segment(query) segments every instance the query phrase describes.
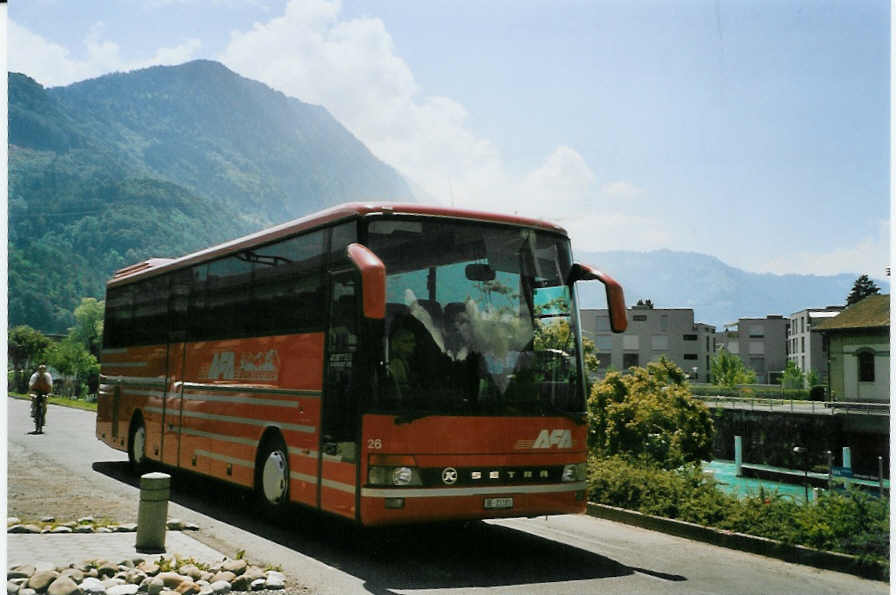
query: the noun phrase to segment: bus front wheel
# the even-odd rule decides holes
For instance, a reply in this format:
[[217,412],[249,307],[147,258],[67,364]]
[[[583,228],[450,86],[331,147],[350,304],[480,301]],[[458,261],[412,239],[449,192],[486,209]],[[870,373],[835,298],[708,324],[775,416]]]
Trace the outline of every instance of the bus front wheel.
[[258,500],[263,512],[270,514],[282,510],[289,500],[289,472],[288,451],[280,436],[266,440],[262,448],[256,475],[256,489]]

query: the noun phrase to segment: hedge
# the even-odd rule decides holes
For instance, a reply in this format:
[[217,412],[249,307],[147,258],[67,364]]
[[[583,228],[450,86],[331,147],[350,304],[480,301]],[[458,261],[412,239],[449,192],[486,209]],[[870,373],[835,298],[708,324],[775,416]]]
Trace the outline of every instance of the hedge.
[[864,560],[874,560],[888,567],[889,555],[889,538],[888,499],[875,497],[852,488],[841,491],[822,491],[817,500],[807,504],[797,502],[774,491],[763,490],[742,499],[719,490],[714,479],[704,476],[699,466],[693,465],[670,471],[650,466],[642,461],[634,463],[622,457],[615,456],[601,459],[593,457],[589,462],[588,482],[591,501],[660,516],[777,540],[787,543],[854,555]]

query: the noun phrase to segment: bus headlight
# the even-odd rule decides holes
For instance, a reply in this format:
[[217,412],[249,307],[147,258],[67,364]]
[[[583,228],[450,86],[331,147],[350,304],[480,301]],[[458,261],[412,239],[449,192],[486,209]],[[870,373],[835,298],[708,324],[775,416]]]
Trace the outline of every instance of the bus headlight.
[[562,481],[565,482],[585,481],[585,463],[579,463],[577,464],[568,464],[564,466],[562,474]]
[[422,480],[419,471],[416,467],[400,466],[401,467],[381,466],[370,466],[368,470],[368,483],[372,485],[385,486],[389,485],[396,486],[422,486]]
[[398,467],[393,469],[392,474],[392,484],[394,485],[403,486],[410,485],[413,479],[413,472],[411,468],[407,467]]

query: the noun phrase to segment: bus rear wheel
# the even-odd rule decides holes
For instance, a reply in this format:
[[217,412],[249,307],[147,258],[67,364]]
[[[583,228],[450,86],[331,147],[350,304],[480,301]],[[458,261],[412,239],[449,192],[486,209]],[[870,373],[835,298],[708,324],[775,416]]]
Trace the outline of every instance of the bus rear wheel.
[[282,439],[278,436],[265,441],[260,451],[260,455],[256,469],[256,495],[260,508],[265,515],[271,517],[278,513],[282,512],[289,500],[289,466],[288,451]]

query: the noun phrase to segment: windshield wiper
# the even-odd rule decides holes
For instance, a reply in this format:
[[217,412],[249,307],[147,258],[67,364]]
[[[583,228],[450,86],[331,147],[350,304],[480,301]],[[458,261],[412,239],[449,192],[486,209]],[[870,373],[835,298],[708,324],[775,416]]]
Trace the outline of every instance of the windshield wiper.
[[569,419],[578,425],[584,425],[587,421],[587,412],[579,412],[565,411],[546,401],[545,406],[545,410],[551,413],[554,413],[562,417]]
[[433,413],[420,411],[412,411],[396,416],[394,423],[396,425],[402,425],[411,423],[419,419],[425,418],[433,415]]

